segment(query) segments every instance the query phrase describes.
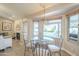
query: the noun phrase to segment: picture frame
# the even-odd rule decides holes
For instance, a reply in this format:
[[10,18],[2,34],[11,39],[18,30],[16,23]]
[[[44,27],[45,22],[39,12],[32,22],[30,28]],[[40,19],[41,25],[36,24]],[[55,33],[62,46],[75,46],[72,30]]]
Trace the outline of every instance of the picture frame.
[[5,31],[11,31],[12,29],[12,24],[13,23],[4,21],[3,23],[2,21],[2,30]]

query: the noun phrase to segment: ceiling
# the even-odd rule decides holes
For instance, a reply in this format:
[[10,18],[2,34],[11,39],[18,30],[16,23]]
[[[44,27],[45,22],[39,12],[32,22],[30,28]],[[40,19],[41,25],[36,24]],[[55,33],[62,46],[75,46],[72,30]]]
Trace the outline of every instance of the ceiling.
[[[8,18],[12,20],[14,20],[24,18],[30,18],[39,16],[43,16],[44,12],[43,14],[44,9],[43,6],[45,6],[46,14],[55,15],[64,13],[65,11],[66,13],[66,11],[79,6],[79,4],[72,3],[74,4],[68,3],[41,3],[43,4],[37,3],[4,3],[2,4],[1,2],[0,7],[0,16],[3,17]],[[45,15],[47,16],[49,15]],[[63,11],[64,12],[62,12],[62,11]]]

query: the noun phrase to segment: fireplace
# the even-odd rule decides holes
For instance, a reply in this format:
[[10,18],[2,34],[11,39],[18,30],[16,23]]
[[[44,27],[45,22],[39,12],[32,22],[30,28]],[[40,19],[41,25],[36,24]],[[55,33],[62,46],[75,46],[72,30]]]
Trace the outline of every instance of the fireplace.
[[19,40],[20,40],[20,33],[16,33],[16,39]]

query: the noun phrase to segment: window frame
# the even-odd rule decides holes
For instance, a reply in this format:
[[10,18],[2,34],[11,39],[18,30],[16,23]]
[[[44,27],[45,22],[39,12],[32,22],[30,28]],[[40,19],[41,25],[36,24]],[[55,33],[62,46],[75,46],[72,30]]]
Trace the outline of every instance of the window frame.
[[[35,39],[35,40],[39,40],[39,22],[38,20],[34,20],[33,23],[33,32],[32,39],[33,41],[35,36],[36,37],[38,37],[38,39]],[[34,35],[35,30],[34,29],[34,22],[38,22],[38,32],[37,30],[38,34],[38,35]]]
[[[29,39],[28,35],[29,37],[29,29],[28,22],[26,21],[24,22],[23,23],[23,36],[24,40],[28,40]],[[25,39],[25,33],[28,33],[26,35],[28,36],[26,38],[28,39]],[[24,28],[26,25],[27,30],[25,32],[25,28]]]
[[[77,41],[79,41],[79,17],[79,13],[75,13],[77,14],[69,15],[68,18],[68,40]],[[77,33],[78,37],[78,38],[71,38],[70,40],[69,33],[70,29],[69,31],[70,25],[70,16],[76,16],[74,15],[78,15],[78,35]]]
[[[58,19],[48,20],[44,20],[43,29],[43,34],[42,32],[43,36],[43,41],[44,39],[44,29],[45,21],[51,21],[60,20],[61,22],[61,36],[59,37],[52,37],[53,38],[51,39],[56,38],[60,39],[62,35],[62,18],[60,18]],[[58,31],[58,36],[59,36],[59,30]],[[59,28],[59,24],[56,25],[58,25],[58,29]]]

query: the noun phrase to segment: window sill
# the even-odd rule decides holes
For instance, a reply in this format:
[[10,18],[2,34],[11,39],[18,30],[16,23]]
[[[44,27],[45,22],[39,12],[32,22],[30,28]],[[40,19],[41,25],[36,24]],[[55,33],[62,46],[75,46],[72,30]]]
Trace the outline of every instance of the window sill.
[[69,37],[69,40],[78,41],[78,38]]

